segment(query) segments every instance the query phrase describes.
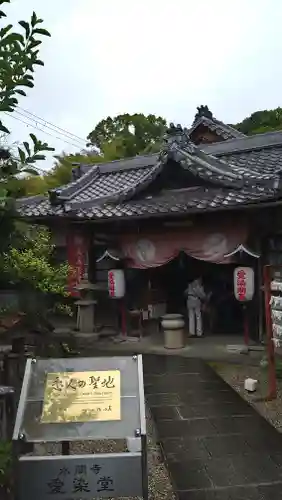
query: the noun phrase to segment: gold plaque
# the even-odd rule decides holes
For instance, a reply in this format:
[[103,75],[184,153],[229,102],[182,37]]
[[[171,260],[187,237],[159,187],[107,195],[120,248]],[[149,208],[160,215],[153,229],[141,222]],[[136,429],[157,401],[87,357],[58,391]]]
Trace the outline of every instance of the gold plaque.
[[102,421],[121,420],[120,399],[120,371],[116,370],[109,371],[67,372],[48,373],[45,386],[43,409],[41,419],[41,423],[56,423],[79,422]]

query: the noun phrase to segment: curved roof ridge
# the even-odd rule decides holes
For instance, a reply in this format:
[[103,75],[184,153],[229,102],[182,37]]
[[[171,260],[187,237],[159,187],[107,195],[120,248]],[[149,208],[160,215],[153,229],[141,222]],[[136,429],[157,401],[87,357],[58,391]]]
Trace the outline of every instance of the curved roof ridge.
[[226,140],[234,138],[242,138],[247,136],[233,127],[228,125],[221,121],[214,118],[209,118],[205,116],[199,116],[192,125],[189,131],[190,136],[194,130],[201,124],[207,127],[218,135],[222,137]]
[[201,145],[201,149],[206,153],[210,155],[214,154],[218,155],[223,154],[256,150],[257,149],[270,148],[274,146],[282,146],[282,130],[280,131],[276,131],[259,134],[237,138],[230,139],[225,141],[221,141],[216,143],[208,144]]
[[48,199],[46,195],[42,194],[38,194],[38,195],[29,196],[18,198],[15,200],[16,206],[21,206],[21,204],[24,204],[25,206],[30,204],[34,204],[36,202],[40,202],[46,200],[44,199]]
[[278,175],[267,173],[257,177],[254,172],[245,167],[238,168],[231,162],[223,160],[211,154],[207,154],[200,146],[196,146],[191,140],[189,136],[189,132],[180,126],[171,125],[170,129],[168,129],[165,138],[165,150],[171,155],[175,155],[174,159],[182,164],[182,166],[195,175],[218,185],[223,185],[235,188],[241,188],[245,186],[255,185],[260,186],[268,184],[275,186],[280,183]]
[[[144,167],[138,170],[145,170],[144,175],[140,175],[139,179],[135,182],[130,183],[126,190],[122,184],[121,188],[116,190],[115,192],[97,197],[98,196],[93,196],[86,202],[92,203],[96,201],[100,203],[106,202],[110,203],[121,202],[129,199],[134,196],[141,191],[147,188],[150,184],[161,172],[164,166],[163,161],[159,160],[152,168]],[[73,199],[68,203],[71,208],[82,202],[78,198],[78,200]],[[79,192],[75,194],[74,199],[78,195],[79,197]],[[131,169],[135,172],[139,171],[136,169]],[[102,180],[103,175],[100,175]],[[119,174],[118,170],[116,173]],[[130,170],[126,172],[130,172]]]
[[95,178],[99,175],[99,169],[96,164],[95,164],[86,171],[82,176],[66,185],[50,191],[56,191],[60,197],[65,198],[69,198],[69,199],[78,194],[81,190],[85,189],[88,185],[92,183]]

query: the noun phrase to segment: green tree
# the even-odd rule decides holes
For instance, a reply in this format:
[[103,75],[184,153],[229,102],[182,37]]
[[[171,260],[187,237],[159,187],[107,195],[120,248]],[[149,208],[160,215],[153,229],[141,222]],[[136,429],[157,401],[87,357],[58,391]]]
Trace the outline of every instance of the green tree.
[[[42,42],[41,37],[50,36],[50,34],[46,29],[42,27],[43,20],[37,17],[34,11],[29,22],[23,20],[18,23],[21,28],[20,32],[13,30],[13,24],[8,24],[0,25],[0,111],[1,115],[0,126],[0,132],[8,134],[10,133],[9,129],[3,124],[3,114],[12,113],[18,105],[18,98],[22,96],[26,96],[26,89],[34,88],[34,73],[36,66],[44,66],[43,61],[39,57],[39,47]],[[15,178],[20,172],[27,172],[35,174],[34,164],[38,161],[45,159],[43,151],[53,151],[54,149],[49,147],[48,144],[38,140],[34,134],[30,134],[31,142],[23,142],[23,147],[17,147],[17,153],[15,155],[5,148],[0,148],[0,198],[5,199],[9,188],[8,184],[11,178]],[[0,22],[6,17],[6,13],[0,9]],[[10,0],[0,0],[0,7],[5,3],[10,3]]]
[[278,107],[278,108],[271,110],[256,111],[246,118],[241,122],[233,126],[243,133],[247,135],[251,135],[264,133],[273,131],[277,131],[282,130],[282,108]]
[[56,161],[52,169],[43,176],[39,176],[36,178],[32,175],[22,180],[12,187],[18,196],[26,196],[45,193],[49,190],[66,184],[70,182],[72,178],[72,171],[76,164],[89,165],[108,162],[127,157],[134,156],[141,153],[149,153],[159,151],[161,142],[166,126],[166,122],[163,118],[152,115],[145,116],[141,114],[132,115],[126,114],[113,118],[109,118],[100,122],[95,129],[88,137],[90,144],[100,147],[100,155],[95,151],[67,154],[63,153],[55,157]]
[[55,157],[56,162],[51,170],[40,176],[31,175],[17,181],[14,185],[10,185],[16,197],[21,197],[47,193],[49,189],[53,189],[68,184],[72,179],[72,171],[79,165],[92,165],[98,163],[103,163],[107,161],[110,161],[115,158],[106,157],[105,155],[101,156],[93,153],[85,154],[87,153],[69,154],[62,153],[62,154]]
[[[1,255],[1,278],[12,286],[16,288],[19,293],[20,303],[20,311],[24,318],[24,322],[25,326],[32,330],[43,334],[41,347],[43,350],[47,349],[44,355],[49,351],[49,347],[53,349],[53,342],[56,339],[51,340],[48,335],[54,329],[49,314],[56,313],[72,315],[72,308],[67,287],[67,279],[70,269],[69,264],[57,264],[54,258],[54,244],[52,246],[51,235],[48,229],[44,228],[34,228],[22,224],[23,227],[18,228],[21,233],[21,239],[18,245],[11,246],[6,252]],[[5,313],[17,312],[9,309]],[[62,345],[63,353],[66,348]]]
[[15,197],[34,196],[32,195],[44,194],[48,192],[48,190],[53,189],[68,184],[72,179],[72,171],[76,166],[75,164],[91,165],[98,162],[103,162],[104,158],[100,156],[95,156],[83,154],[72,154],[68,155],[63,153],[56,157],[56,162],[51,170],[40,176],[38,175],[30,175],[16,181],[14,184],[10,183],[10,187]]
[[54,246],[51,241],[51,234],[47,228],[36,228],[25,232],[24,238],[18,248],[12,247],[3,255],[3,270],[9,276],[12,283],[21,287],[39,291],[45,294],[50,293],[56,295],[67,296],[66,287],[69,268],[67,264],[54,265],[52,261]]
[[130,157],[143,153],[151,147],[160,142],[165,130],[167,124],[165,119],[151,114],[147,116],[136,113],[132,115],[128,114],[119,115],[113,118],[109,117],[99,122],[93,131],[91,131],[87,137],[91,144],[99,147],[102,153],[108,158],[115,159]]
[[48,187],[46,179],[47,174],[43,175],[30,175],[20,179],[16,179],[13,183],[11,182],[9,183],[10,191],[13,197],[17,198],[21,197],[32,196],[46,193],[48,191]]

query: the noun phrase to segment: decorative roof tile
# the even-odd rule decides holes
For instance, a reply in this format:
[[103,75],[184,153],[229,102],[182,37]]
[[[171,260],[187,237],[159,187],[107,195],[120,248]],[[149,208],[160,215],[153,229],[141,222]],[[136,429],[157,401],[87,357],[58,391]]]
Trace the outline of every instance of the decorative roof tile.
[[198,119],[196,119],[189,131],[190,136],[194,132],[196,128],[202,125],[206,127],[210,130],[216,133],[216,134],[224,139],[240,138],[245,137],[245,135],[229,125],[225,124],[222,122],[213,118],[209,118],[201,115]]

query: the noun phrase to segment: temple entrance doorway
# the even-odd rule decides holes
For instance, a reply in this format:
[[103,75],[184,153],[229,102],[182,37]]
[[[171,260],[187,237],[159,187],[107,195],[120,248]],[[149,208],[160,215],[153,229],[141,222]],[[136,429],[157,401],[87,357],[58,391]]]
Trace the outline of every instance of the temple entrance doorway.
[[180,253],[178,257],[165,265],[143,271],[147,276],[151,298],[156,302],[160,294],[166,301],[166,313],[180,313],[185,316],[188,328],[187,308],[186,304],[187,300],[187,295],[186,291],[189,284],[200,277],[204,286],[205,297],[202,301],[203,334],[206,335],[228,334],[229,335],[243,335],[244,323],[242,305],[235,299],[233,289],[233,274],[236,264],[218,264],[201,261],[190,257],[184,253]]

